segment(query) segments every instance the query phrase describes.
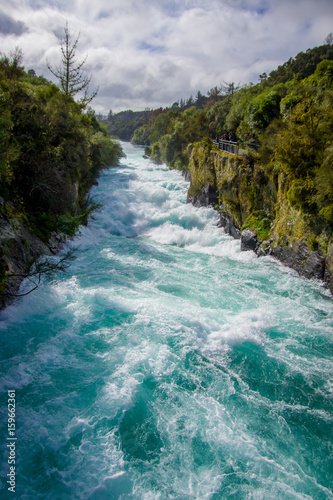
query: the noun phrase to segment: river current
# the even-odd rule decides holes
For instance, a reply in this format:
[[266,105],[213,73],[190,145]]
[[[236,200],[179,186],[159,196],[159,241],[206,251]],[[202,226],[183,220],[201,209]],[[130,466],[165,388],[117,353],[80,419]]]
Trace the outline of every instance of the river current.
[[[282,499],[333,499],[333,299],[322,284],[307,280],[268,257],[258,259],[253,252],[240,252],[240,244],[217,227],[218,216],[212,208],[196,208],[185,202],[188,185],[180,173],[143,159],[143,148],[123,143],[127,156],[118,167],[104,171],[91,195],[103,206],[68,247],[77,247],[77,257],[65,275],[61,273],[3,311],[0,317],[1,359],[1,498],[40,499],[138,500],[235,499],[277,500]],[[15,469],[16,494],[8,491],[7,390],[15,390],[16,414]],[[30,283],[24,282],[20,291],[28,291]]]

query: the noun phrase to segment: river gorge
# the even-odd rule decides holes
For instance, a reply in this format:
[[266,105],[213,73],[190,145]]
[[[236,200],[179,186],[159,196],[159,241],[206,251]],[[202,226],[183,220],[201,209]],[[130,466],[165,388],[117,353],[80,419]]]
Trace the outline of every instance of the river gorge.
[[[91,194],[102,207],[66,248],[77,248],[77,257],[66,274],[61,273],[0,313],[1,350],[2,436],[7,435],[6,391],[16,391],[16,492],[21,499],[88,499],[95,500],[178,499],[332,499],[333,321],[332,294],[320,282],[305,279],[267,255],[258,259],[254,252],[240,252],[240,243],[217,226],[219,215],[210,207],[197,208],[186,202],[188,184],[179,172],[143,159],[143,147],[122,143],[126,155],[119,167],[104,170]],[[8,451],[2,448],[1,498],[13,498],[5,479],[9,472]],[[29,290],[29,282],[22,282],[21,291]]]

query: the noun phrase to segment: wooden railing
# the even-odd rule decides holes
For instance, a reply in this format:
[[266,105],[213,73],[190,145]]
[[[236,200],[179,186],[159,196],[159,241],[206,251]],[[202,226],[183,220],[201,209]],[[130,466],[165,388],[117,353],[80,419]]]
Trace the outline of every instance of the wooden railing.
[[213,140],[213,144],[218,147],[218,149],[224,152],[238,156],[242,156],[249,148],[257,149],[259,145],[251,143],[237,142],[220,139],[218,140]]

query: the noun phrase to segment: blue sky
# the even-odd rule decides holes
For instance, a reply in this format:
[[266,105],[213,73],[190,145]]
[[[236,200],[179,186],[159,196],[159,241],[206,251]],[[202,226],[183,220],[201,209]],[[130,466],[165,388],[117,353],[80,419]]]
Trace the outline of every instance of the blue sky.
[[75,37],[80,33],[77,55],[78,61],[88,55],[85,68],[92,77],[91,88],[99,86],[98,96],[91,103],[97,112],[106,113],[111,109],[116,112],[125,109],[138,110],[170,105],[180,98],[188,98],[199,90],[204,94],[212,87],[224,82],[234,82],[238,84],[257,83],[259,74],[269,72],[299,52],[323,43],[327,35],[333,31],[333,0],[139,0],[53,0],[2,0],[0,8],[0,46],[2,52],[8,54],[18,46],[23,50],[25,69],[34,68],[36,72],[54,80],[47,68],[47,61],[56,68],[60,59],[59,49],[64,27],[67,19],[71,34]]

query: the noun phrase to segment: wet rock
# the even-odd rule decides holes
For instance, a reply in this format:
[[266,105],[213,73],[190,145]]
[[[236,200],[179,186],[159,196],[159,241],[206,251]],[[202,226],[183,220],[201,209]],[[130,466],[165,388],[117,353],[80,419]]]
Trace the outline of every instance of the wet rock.
[[192,203],[195,207],[206,207],[211,205],[215,205],[218,203],[218,199],[217,190],[215,186],[212,186],[208,184],[208,185],[204,186],[199,196],[189,196],[187,197],[187,201],[188,203]]
[[331,242],[328,246],[326,259],[325,263],[324,280],[330,289],[333,295],[333,242]]
[[191,175],[190,171],[184,171],[183,169],[182,173],[183,177],[184,177],[185,181],[191,182]]
[[239,228],[236,224],[232,216],[226,212],[224,212],[220,214],[220,219],[217,225],[224,228],[226,233],[230,235],[236,239],[240,239],[241,237],[241,233]]
[[277,246],[272,249],[272,255],[279,260],[285,265],[297,271],[299,274],[308,278],[312,278],[322,280],[324,279],[325,271],[325,259],[321,251],[311,251],[305,243],[296,240],[292,246],[285,247]]
[[272,251],[272,244],[273,240],[272,239],[268,240],[262,241],[256,250],[256,252],[259,257],[262,256],[271,255]]
[[67,237],[63,234],[59,234],[53,231],[47,245],[53,255],[54,254],[58,253],[65,243]]
[[0,215],[0,264],[2,271],[13,276],[7,278],[5,286],[1,289],[0,298],[0,309],[9,304],[14,300],[24,276],[28,273],[32,265],[41,257],[57,253],[63,245],[65,241],[65,236],[52,233],[50,241],[46,244],[36,235],[30,232],[24,225],[20,219],[14,219],[10,221]]
[[323,280],[324,276],[325,268],[325,259],[320,251],[313,251],[308,257],[303,265],[301,274],[308,278],[313,278]]
[[242,231],[241,236],[241,251],[248,251],[250,250],[255,251],[257,247],[257,235],[253,232],[247,229],[246,229]]

